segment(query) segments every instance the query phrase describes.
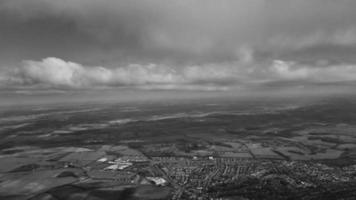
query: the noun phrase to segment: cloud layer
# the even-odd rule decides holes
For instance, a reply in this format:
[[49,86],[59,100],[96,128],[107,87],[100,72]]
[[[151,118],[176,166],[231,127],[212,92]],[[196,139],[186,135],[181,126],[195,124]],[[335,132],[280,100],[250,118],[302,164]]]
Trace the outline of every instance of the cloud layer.
[[144,89],[157,89],[170,90],[174,89],[189,90],[226,90],[236,87],[242,87],[251,84],[262,84],[271,82],[286,81],[308,82],[321,83],[329,83],[345,81],[356,81],[356,65],[329,65],[325,62],[315,66],[304,65],[289,61],[275,60],[268,63],[259,63],[248,60],[230,63],[225,63],[202,65],[191,65],[178,67],[172,67],[164,65],[151,64],[145,65],[133,64],[115,68],[107,68],[100,66],[85,66],[77,63],[65,61],[58,58],[50,57],[39,61],[28,60],[23,62],[21,66],[17,67],[13,71],[0,72],[0,85],[2,88],[11,87],[23,87],[71,89],[92,88],[119,87],[128,87]]
[[356,1],[350,0],[261,0],[120,0],[1,0],[0,6],[0,88],[50,88],[69,89],[123,87],[146,89],[183,90],[227,90],[232,88],[274,82],[293,82],[297,84],[322,83],[331,83],[356,80]]

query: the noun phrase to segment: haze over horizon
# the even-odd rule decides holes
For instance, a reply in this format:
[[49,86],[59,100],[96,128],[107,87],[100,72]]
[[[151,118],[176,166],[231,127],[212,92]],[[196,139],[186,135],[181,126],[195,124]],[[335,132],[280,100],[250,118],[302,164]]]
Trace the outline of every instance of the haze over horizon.
[[275,96],[293,94],[299,95],[353,94],[356,83],[356,1],[348,0],[335,1],[331,0],[204,0],[189,1],[159,0],[154,1],[144,0],[3,0],[0,5],[0,93],[6,105],[41,100],[52,101],[70,99],[91,99],[138,99],[173,98],[177,97],[192,98],[216,96],[244,96],[254,94]]

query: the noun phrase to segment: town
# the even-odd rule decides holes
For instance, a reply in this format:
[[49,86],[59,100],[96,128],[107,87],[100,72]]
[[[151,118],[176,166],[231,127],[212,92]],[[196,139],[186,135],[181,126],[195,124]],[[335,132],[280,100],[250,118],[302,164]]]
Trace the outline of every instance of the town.
[[[317,199],[335,194],[342,195],[344,199],[352,199],[356,194],[356,165],[344,167],[334,167],[312,160],[287,160],[280,156],[271,156],[271,152],[266,151],[265,157],[258,150],[256,155],[247,147],[232,148],[216,145],[211,146],[209,150],[194,151],[183,155],[166,155],[163,150],[161,155],[153,151],[159,146],[164,147],[168,144],[152,145],[144,145],[137,149],[122,144],[117,146],[111,145],[94,146],[90,148],[78,147],[61,147],[46,149],[29,148],[24,151],[20,151],[11,157],[1,155],[0,193],[12,197],[35,200],[54,199],[62,199],[56,195],[56,190],[64,190],[67,196],[63,198],[88,199],[91,194],[89,190],[115,191],[125,192],[137,199],[226,199],[240,197],[247,199],[260,199],[262,194],[267,199],[284,199],[288,196],[303,199]],[[79,191],[72,188],[83,188]]]

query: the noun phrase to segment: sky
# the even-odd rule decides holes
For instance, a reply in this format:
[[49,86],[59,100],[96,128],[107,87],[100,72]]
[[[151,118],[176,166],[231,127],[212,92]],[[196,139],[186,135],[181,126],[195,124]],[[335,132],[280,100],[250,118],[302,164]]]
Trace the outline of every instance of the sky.
[[149,91],[160,91],[159,95],[170,94],[175,90],[180,96],[183,90],[189,95],[203,92],[225,94],[264,88],[284,91],[289,88],[327,87],[332,88],[342,85],[345,92],[352,92],[356,78],[356,1],[351,0],[178,0],[6,0],[0,0],[0,93],[7,94],[27,95],[53,93],[57,95],[93,91],[134,91],[145,94]]

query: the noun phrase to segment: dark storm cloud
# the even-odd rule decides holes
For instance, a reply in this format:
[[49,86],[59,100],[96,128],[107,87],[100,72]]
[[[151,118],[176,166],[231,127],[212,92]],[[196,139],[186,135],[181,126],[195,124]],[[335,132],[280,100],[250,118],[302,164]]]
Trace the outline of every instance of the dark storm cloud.
[[132,85],[144,88],[180,88],[190,89],[206,87],[208,89],[225,89],[228,85],[285,80],[330,82],[337,81],[351,81],[355,79],[356,25],[356,1],[350,0],[215,0],[82,0],[2,0],[0,4],[0,37],[1,65],[5,72],[0,72],[0,84],[8,86],[13,84],[48,85],[55,87],[63,87],[78,88],[94,86],[123,86]]
[[[139,61],[144,60],[155,62],[164,60],[168,61],[195,62],[217,62],[236,59],[236,55],[241,46],[250,46],[262,51],[272,51],[277,54],[288,49],[298,49],[326,43],[348,45],[356,43],[355,35],[356,2],[351,0],[334,1],[330,0],[282,0],[225,0],[221,1],[205,0],[191,1],[155,0],[157,1],[139,0],[65,0],[61,1],[47,0],[6,0],[1,2],[1,7],[3,30],[9,33],[2,37],[11,38],[29,48],[40,46],[36,51],[45,54],[41,57],[55,56],[69,59],[73,57],[77,61],[87,61],[86,56],[74,51],[72,56],[66,51],[72,48],[87,52],[91,55],[96,55],[97,59],[113,61],[123,59]],[[48,49],[56,55],[49,55],[45,53]],[[32,43],[27,40],[34,36]],[[35,41],[40,37],[45,41]],[[57,42],[64,42],[63,46]]]

